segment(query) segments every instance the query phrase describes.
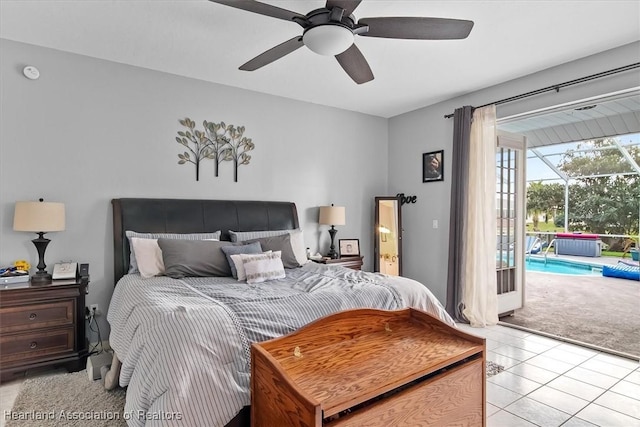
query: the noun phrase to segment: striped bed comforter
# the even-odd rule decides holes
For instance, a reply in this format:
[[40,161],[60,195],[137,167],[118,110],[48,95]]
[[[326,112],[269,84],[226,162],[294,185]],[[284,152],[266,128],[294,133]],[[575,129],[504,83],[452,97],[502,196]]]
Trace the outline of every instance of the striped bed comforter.
[[162,277],[143,279],[137,274],[127,275],[118,282],[111,301],[107,318],[111,326],[110,343],[122,363],[119,385],[127,387],[125,414],[131,426],[181,425],[198,426],[225,426],[244,406],[249,405],[250,344],[289,333],[319,318],[338,311],[356,308],[374,308],[392,310],[412,306],[428,312],[449,324],[454,324],[441,305],[426,287],[410,279],[383,275],[311,263],[300,268],[286,270],[287,278],[253,285],[230,278],[209,277],[178,280]]

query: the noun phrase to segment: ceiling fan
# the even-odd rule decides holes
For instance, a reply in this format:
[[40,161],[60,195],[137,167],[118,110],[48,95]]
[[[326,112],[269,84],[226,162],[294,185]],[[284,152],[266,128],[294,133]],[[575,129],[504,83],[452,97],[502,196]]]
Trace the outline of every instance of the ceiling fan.
[[361,84],[373,80],[374,76],[364,56],[354,43],[354,35],[385,38],[431,40],[462,39],[468,36],[474,24],[473,21],[452,19],[424,17],[385,17],[363,18],[356,22],[353,12],[363,0],[327,0],[325,7],[313,10],[305,15],[254,0],[210,0],[210,1],[259,14],[297,23],[304,29],[303,34],[290,39],[266,51],[239,67],[240,70],[254,71],[291,53],[304,45],[318,54],[334,56],[345,71],[356,83]]

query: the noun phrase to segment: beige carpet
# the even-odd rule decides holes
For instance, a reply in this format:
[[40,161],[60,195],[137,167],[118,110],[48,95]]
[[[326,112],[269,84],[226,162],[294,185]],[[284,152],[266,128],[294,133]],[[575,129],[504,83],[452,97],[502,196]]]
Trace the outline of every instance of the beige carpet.
[[[74,373],[66,373],[29,379],[25,380],[16,399],[10,414],[4,414],[7,420],[6,427],[83,427],[87,426],[96,427],[112,427],[127,426],[123,414],[125,399],[125,392],[122,388],[107,392],[99,381],[90,381],[85,370]],[[505,368],[487,360],[486,372],[488,377],[500,372]]]
[[5,414],[6,427],[82,427],[86,426],[99,427],[110,427],[127,426],[126,421],[121,417],[124,408],[125,392],[122,388],[107,392],[100,381],[90,381],[85,370],[74,373],[66,373],[29,379],[25,380],[17,396],[10,414]]
[[574,276],[532,272],[526,272],[525,307],[516,311],[514,316],[502,318],[502,321],[513,324],[632,355],[640,356],[640,282],[630,280],[597,276]]

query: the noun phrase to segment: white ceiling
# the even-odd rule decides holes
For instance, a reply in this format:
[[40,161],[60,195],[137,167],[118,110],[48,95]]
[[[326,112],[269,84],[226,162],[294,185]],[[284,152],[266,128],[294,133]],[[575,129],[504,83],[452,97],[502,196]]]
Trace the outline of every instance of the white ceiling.
[[[375,76],[372,82],[357,86],[345,73],[334,58],[319,56],[303,48],[255,72],[239,71],[239,66],[264,51],[301,33],[301,28],[296,24],[200,0],[0,0],[0,37],[241,88],[385,117],[389,117],[471,92],[566,62],[640,40],[640,0],[569,1],[514,0],[456,1],[400,1],[364,0],[355,11],[356,18],[386,16],[426,16],[473,20],[475,25],[468,39],[439,41],[393,40],[369,37],[356,37],[356,44],[367,58]],[[324,0],[270,0],[266,2],[304,14],[324,5]]]

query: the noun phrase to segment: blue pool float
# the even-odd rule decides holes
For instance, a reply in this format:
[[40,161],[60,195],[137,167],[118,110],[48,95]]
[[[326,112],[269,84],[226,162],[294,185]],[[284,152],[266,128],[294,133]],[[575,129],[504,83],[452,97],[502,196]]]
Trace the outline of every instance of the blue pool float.
[[619,261],[617,265],[612,266],[604,265],[602,271],[603,276],[609,277],[622,278],[631,280],[640,281],[640,266]]

